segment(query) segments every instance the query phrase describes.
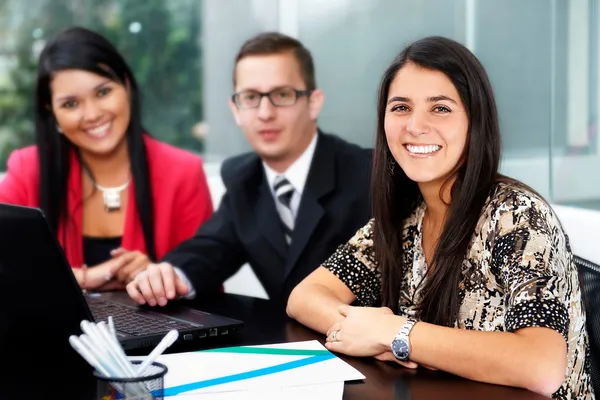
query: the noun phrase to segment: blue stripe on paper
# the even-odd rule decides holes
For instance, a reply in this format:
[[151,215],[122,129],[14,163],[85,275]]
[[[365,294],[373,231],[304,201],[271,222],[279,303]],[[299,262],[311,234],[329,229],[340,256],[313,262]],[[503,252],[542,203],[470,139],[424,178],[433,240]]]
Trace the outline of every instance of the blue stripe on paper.
[[241,373],[185,384],[164,389],[164,396],[172,396],[184,393],[190,391],[223,384],[264,376],[289,370],[317,363],[335,358],[334,354],[328,352],[324,354],[317,355],[273,366],[258,369]]

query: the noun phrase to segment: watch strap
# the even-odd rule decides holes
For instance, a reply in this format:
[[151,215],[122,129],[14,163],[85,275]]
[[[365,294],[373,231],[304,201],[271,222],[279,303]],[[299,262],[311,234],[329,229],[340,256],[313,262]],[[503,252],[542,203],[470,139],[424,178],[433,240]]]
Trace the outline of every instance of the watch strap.
[[418,321],[414,318],[409,316],[405,322],[400,330],[396,336],[396,338],[404,338],[408,339],[410,332],[416,323]]

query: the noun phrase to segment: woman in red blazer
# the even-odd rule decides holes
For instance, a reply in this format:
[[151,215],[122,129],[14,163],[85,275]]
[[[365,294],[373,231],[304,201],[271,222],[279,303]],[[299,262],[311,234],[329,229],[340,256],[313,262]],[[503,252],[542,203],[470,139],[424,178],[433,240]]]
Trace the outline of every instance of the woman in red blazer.
[[121,289],[152,261],[158,260],[182,241],[192,236],[200,225],[213,214],[212,203],[201,159],[196,155],[153,139],[141,126],[138,86],[131,71],[122,57],[106,39],[91,31],[81,28],[68,28],[46,46],[40,55],[36,93],[36,135],[37,145],[14,151],[9,158],[7,175],[0,181],[0,202],[41,208],[63,248],[81,288],[93,290],[108,290]]

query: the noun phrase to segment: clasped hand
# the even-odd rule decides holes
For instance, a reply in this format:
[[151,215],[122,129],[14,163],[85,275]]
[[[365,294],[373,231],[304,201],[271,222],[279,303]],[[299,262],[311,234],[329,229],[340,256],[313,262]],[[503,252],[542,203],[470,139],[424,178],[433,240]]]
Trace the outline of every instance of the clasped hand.
[[104,262],[91,268],[85,267],[86,271],[81,270],[79,273],[80,278],[78,280],[83,287],[88,290],[100,291],[121,290],[130,282],[142,271],[147,267],[150,261],[146,254],[139,251],[129,251],[123,248],[119,248],[111,251],[111,259]]
[[407,362],[399,362],[391,352],[390,347],[395,335],[406,321],[405,317],[395,315],[392,310],[386,307],[377,308],[371,307],[355,307],[347,305],[339,306],[340,318],[327,332],[326,347],[330,350],[351,356],[364,357],[373,357],[382,361],[394,361],[408,368],[417,368],[417,363],[411,361]]

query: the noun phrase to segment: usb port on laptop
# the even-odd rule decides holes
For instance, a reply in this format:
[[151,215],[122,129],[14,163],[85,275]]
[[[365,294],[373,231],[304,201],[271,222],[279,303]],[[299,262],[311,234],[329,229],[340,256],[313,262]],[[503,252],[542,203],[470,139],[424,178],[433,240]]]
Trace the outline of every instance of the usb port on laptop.
[[221,331],[221,335],[226,335],[228,334],[228,330],[226,329],[222,329]]
[[217,336],[218,332],[217,328],[211,328],[209,331],[209,336],[213,337],[216,336]]
[[205,332],[203,332],[199,334],[198,338],[205,338],[207,337],[207,333]]

